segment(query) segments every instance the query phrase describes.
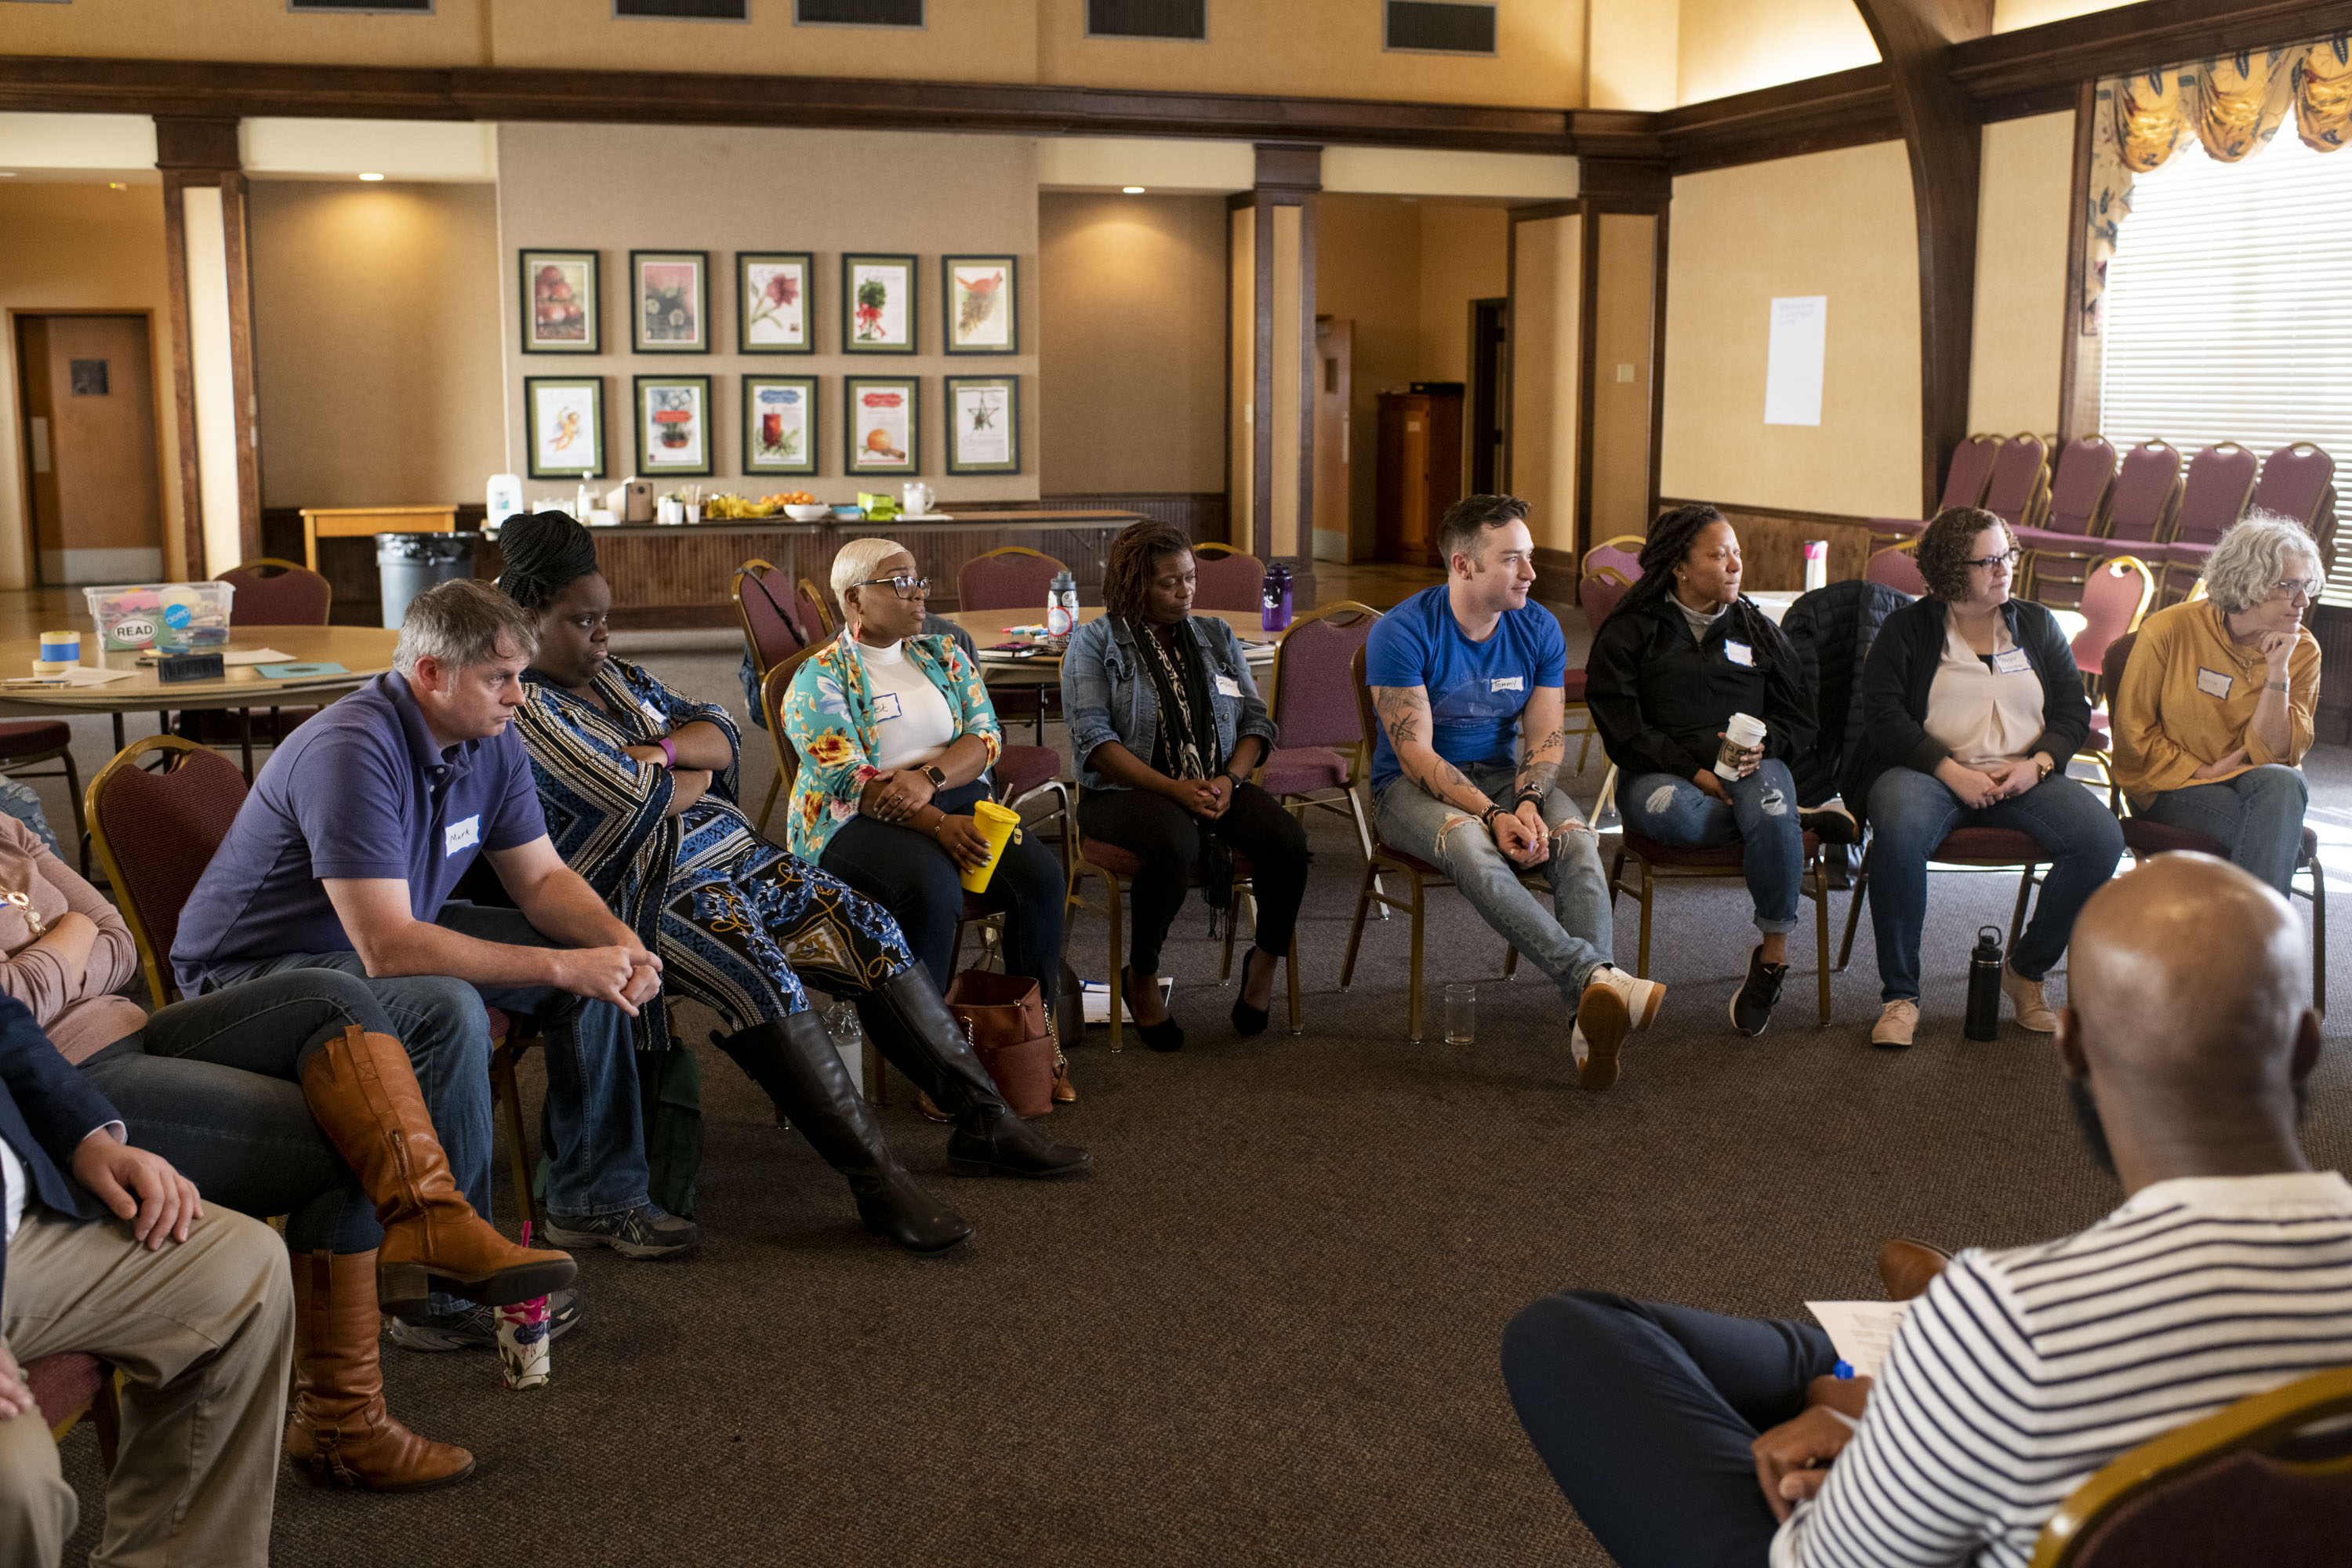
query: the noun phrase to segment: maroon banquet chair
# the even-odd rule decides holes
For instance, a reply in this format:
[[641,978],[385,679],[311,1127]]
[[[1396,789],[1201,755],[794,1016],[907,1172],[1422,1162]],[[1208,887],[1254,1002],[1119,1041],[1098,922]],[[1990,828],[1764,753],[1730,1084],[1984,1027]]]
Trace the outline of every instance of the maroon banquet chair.
[[2281,515],[2303,523],[2318,542],[2325,566],[2332,574],[2335,565],[2336,492],[2332,484],[2334,462],[2331,455],[2310,442],[2296,442],[2274,451],[2265,459],[2250,509]]
[[[90,870],[90,843],[85,814],[83,791],[72,751],[73,736],[69,723],[62,720],[32,720],[0,722],[0,773],[20,782],[32,778],[62,778],[68,783],[69,805],[75,826],[80,871],[87,877]],[[25,771],[32,765],[51,761],[60,763],[58,769],[37,773]]]
[[[1067,897],[1071,908],[1094,908],[1078,891],[1087,876],[1097,878],[1104,884],[1105,900],[1101,910],[1108,927],[1108,999],[1110,1049],[1123,1049],[1124,883],[1134,879],[1141,868],[1140,858],[1124,847],[1081,834]],[[1222,986],[1232,973],[1239,910],[1254,878],[1254,867],[1246,855],[1235,849],[1229,856],[1233,875],[1231,901],[1223,921],[1223,942],[1219,981]],[[1302,1031],[1301,989],[1298,973],[1298,941],[1296,932],[1284,963],[1287,977],[1288,1032],[1295,1035]],[[1191,885],[1200,886],[1196,865]]]
[[2185,478],[2174,531],[2166,544],[2158,607],[2185,600],[2204,574],[2206,563],[2221,535],[2243,516],[2254,490],[2259,465],[2253,454],[2235,442],[2222,442],[2200,450],[2190,462]]
[[1255,556],[1225,544],[1209,543],[1194,547],[1196,584],[1193,604],[1195,609],[1246,613],[1262,609],[1265,566]]
[[2004,442],[1995,458],[1982,505],[2016,531],[2037,527],[2050,497],[2050,480],[2046,446],[2039,437],[2021,433]]
[[2124,454],[2109,499],[2105,537],[2111,544],[2152,547],[2137,552],[2146,556],[2161,553],[2152,548],[2169,539],[2179,502],[2181,458],[2178,450],[2159,439],[2152,439]]
[[[2008,946],[2012,952],[2024,925],[2036,872],[2052,856],[2030,832],[1987,826],[1962,826],[1950,832],[1929,857],[1929,869],[1940,865],[1984,868],[2021,868],[2022,873],[2009,929]],[[1875,836],[1865,850],[1851,892],[1848,920],[1835,968],[1841,973],[1846,969],[1863,910],[1875,846]]]
[[111,1366],[94,1356],[78,1352],[62,1352],[37,1357],[23,1363],[20,1370],[54,1440],[61,1442],[84,1415],[89,1415],[97,1434],[102,1474],[110,1474],[118,1458],[121,1422],[120,1408]]
[[1917,564],[1915,541],[1902,544],[1888,546],[1874,552],[1865,563],[1864,580],[1895,588],[1916,598],[1925,596],[1928,591],[1926,580]]
[[[761,679],[775,664],[799,651],[811,641],[796,614],[795,590],[792,589],[784,574],[766,560],[755,558],[746,562],[733,573],[730,587],[756,673]],[[772,782],[753,826],[763,834],[782,784],[780,774]]]
[[2060,454],[2046,515],[2039,527],[2017,530],[2019,545],[2027,552],[2023,596],[2056,608],[2073,608],[2079,601],[2091,562],[2108,551],[2098,540],[2114,484],[2118,457],[2105,438],[2090,435],[2069,441]]
[[[2002,444],[1999,437],[1978,434],[1958,444],[1948,464],[1947,478],[1937,503],[1938,510],[1982,505],[1997,456]],[[1928,520],[1895,518],[1873,518],[1868,524],[1874,540],[1892,542],[1915,537],[1925,531]]]
[[1369,605],[1349,600],[1323,604],[1297,617],[1279,637],[1268,687],[1267,706],[1282,742],[1263,759],[1255,780],[1303,823],[1309,806],[1349,816],[1367,860],[1371,853],[1371,836],[1360,791],[1368,785],[1371,736],[1364,731],[1349,681],[1352,663],[1381,614]]
[[1588,578],[1598,572],[1612,572],[1629,585],[1643,575],[1639,557],[1646,541],[1643,536],[1628,534],[1612,537],[1588,550],[1580,563],[1580,577]]
[[[1027,547],[1003,546],[985,552],[964,563],[958,574],[959,611],[1024,610],[1037,623],[1045,622],[1049,586],[1056,575],[1068,570],[1061,561]],[[1042,745],[1046,719],[1059,710],[1061,691],[1057,683],[1021,683],[1009,680],[992,685],[991,696],[1001,721],[1026,720],[1034,722],[1035,741]]]
[[[328,626],[332,604],[332,584],[323,574],[289,560],[264,556],[237,565],[215,579],[233,586],[232,618],[235,626]],[[172,727],[173,733],[217,749],[239,748],[243,773],[249,783],[254,775],[252,751],[256,745],[274,747],[319,710],[315,706],[287,708],[272,706],[257,718],[252,710],[195,710],[180,711]]]

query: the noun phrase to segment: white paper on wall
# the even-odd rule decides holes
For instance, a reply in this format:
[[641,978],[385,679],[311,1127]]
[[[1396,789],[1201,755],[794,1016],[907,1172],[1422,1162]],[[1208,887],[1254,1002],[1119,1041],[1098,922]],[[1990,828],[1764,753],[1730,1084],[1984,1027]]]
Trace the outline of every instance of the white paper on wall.
[[1764,419],[1766,425],[1820,426],[1825,351],[1826,296],[1775,298],[1771,300]]

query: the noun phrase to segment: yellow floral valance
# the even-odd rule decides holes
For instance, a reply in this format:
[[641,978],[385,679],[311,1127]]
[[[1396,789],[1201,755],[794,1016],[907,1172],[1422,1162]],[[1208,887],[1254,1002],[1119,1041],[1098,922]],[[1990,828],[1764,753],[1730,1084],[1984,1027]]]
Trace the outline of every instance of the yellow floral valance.
[[2102,81],[2096,91],[2080,331],[2086,336],[2099,333],[2107,268],[2136,177],[2159,168],[2193,139],[2217,162],[2238,163],[2269,144],[2292,110],[2300,140],[2318,152],[2336,151],[2352,138],[2352,34],[2339,34],[2319,43],[2240,53]]

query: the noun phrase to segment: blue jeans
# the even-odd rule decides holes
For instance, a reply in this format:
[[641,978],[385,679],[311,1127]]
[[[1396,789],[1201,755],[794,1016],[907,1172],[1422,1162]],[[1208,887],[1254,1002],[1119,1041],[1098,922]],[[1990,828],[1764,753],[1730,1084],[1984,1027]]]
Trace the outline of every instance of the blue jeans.
[[350,1254],[373,1250],[382,1239],[373,1205],[313,1119],[299,1082],[302,1067],[316,1051],[353,1024],[369,1032],[394,1033],[390,1019],[364,982],[331,969],[282,973],[217,990],[157,1010],[142,1028],[84,1061],[79,1070],[122,1114],[132,1142],[163,1155],[212,1203],[257,1217],[284,1214],[289,1249]]
[[[1441,867],[1481,917],[1554,982],[1573,1014],[1593,969],[1614,962],[1611,900],[1595,837],[1568,796],[1555,787],[1539,807],[1541,818],[1553,831],[1551,855],[1543,870],[1554,896],[1549,911],[1518,879],[1523,868],[1505,857],[1476,816],[1433,796],[1411,780],[1400,777],[1384,788],[1374,802],[1379,837],[1387,844]],[[1496,801],[1507,804],[1515,792],[1516,770],[1493,766],[1472,766],[1462,770],[1472,784]]]
[[1622,1568],[1765,1568],[1777,1525],[1756,1475],[1750,1445],[1761,1432],[1801,1414],[1811,1379],[1832,1373],[1837,1358],[1825,1332],[1809,1323],[1739,1318],[1595,1291],[1571,1289],[1540,1299],[1516,1316],[1503,1337],[1502,1369],[1514,1406],[1534,1447],[1586,1526]]
[[2024,794],[1981,809],[1967,807],[1934,775],[1898,765],[1882,775],[1870,791],[1867,813],[1873,837],[1869,858],[1869,897],[1884,1001],[1918,999],[1920,941],[1927,899],[1927,859],[1948,833],[1959,826],[1986,826],[2026,831],[2049,853],[2049,867],[2029,922],[2008,963],[2021,978],[2040,982],[2063,953],[2078,910],[2112,875],[2124,849],[2120,824],[2110,809],[2085,787],[2055,773]]
[[2231,862],[2288,895],[2299,855],[2309,785],[2301,770],[2278,764],[2258,766],[2225,782],[2192,785],[2156,795],[2142,815],[2157,822],[2205,834],[2225,845]]
[[1677,847],[1715,847],[1739,842],[1744,846],[1743,868],[1759,933],[1783,935],[1795,928],[1803,860],[1802,832],[1796,808],[1796,790],[1787,764],[1777,759],[1766,759],[1748,777],[1726,784],[1729,805],[1701,790],[1694,781],[1664,773],[1643,774],[1619,785],[1618,803],[1627,831]]

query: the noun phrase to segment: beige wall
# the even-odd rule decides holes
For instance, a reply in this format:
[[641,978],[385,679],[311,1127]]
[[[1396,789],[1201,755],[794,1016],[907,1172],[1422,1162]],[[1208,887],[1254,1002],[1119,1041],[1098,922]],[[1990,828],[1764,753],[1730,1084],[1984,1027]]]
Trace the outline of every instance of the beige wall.
[[2067,324],[2065,268],[2069,243],[2074,115],[2064,112],[1987,124],[1982,131],[1980,199],[1969,426],[1971,432],[2051,434],[2057,429],[2063,341]]
[[1705,100],[1873,63],[1878,59],[1876,47],[1853,0],[1680,0],[1677,36],[1679,102]]
[[1136,196],[1046,193],[1038,197],[1039,494],[1076,494],[1103,491],[1212,492],[1223,488],[1226,279],[1224,199],[1213,196]]
[[1528,523],[1537,546],[1570,552],[1576,548],[1575,515],[1579,429],[1580,310],[1583,215],[1519,222],[1515,228],[1513,351],[1511,356],[1511,429],[1508,489],[1530,505]]
[[1506,208],[1427,203],[1420,204],[1420,340],[1417,379],[1467,382],[1471,300],[1506,297],[1508,288],[1508,219]]
[[2114,8],[2130,0],[1994,0],[1993,32],[2001,32],[2058,21]]
[[1415,379],[1440,379],[1423,366],[1423,230],[1419,205],[1384,197],[1326,195],[1318,201],[1317,314],[1353,321],[1349,452],[1350,549],[1356,559],[1370,559],[1375,546],[1378,394],[1403,390]]
[[[120,192],[100,184],[10,182],[0,184],[0,321],[10,311],[101,310],[152,311],[152,369],[160,395],[158,458],[162,470],[166,574],[183,573],[183,517],[176,425],[171,413],[173,358],[161,184],[135,184]],[[14,329],[2,351],[9,363],[0,373],[0,587],[28,586],[26,455],[21,451],[22,421],[17,401]]]
[[496,192],[488,185],[255,181],[249,187],[256,377],[264,506],[352,506],[479,500],[488,477],[505,466]]
[[1624,533],[1645,534],[1650,516],[1652,395],[1655,383],[1654,301],[1656,279],[1656,219],[1648,216],[1604,214],[1590,219],[1598,225],[1594,345],[1591,542],[1595,542]]
[[[847,374],[919,377],[919,472],[943,500],[1037,497],[1038,205],[1033,142],[1025,138],[768,129],[512,124],[501,126],[499,260],[508,469],[527,473],[520,388],[524,375],[604,375],[608,474],[627,474],[635,461],[631,376],[650,374],[709,374],[716,465],[705,487],[759,494],[795,485],[835,501],[903,481],[843,475],[842,378]],[[518,248],[591,247],[601,249],[605,294],[600,356],[523,354],[518,350]],[[709,354],[633,354],[628,257],[631,248],[709,251]],[[814,252],[812,321],[818,353],[803,355],[737,355],[735,254],[741,249]],[[741,475],[740,381],[744,373],[819,377],[819,473],[814,479]],[[1019,258],[1019,355],[947,355],[942,353],[940,255],[1008,253]],[[1020,375],[1023,472],[1000,476],[949,476],[945,470],[943,375]],[[916,254],[918,352],[912,355],[841,353],[843,251]]]
[[[1858,515],[1915,515],[1920,503],[1920,360],[1916,234],[1906,157],[1901,142],[1885,142],[1678,178],[1671,212],[1662,492],[1680,498]],[[1826,295],[1827,339],[1822,426],[1815,427],[1762,424],[1769,302],[1775,297]]]

